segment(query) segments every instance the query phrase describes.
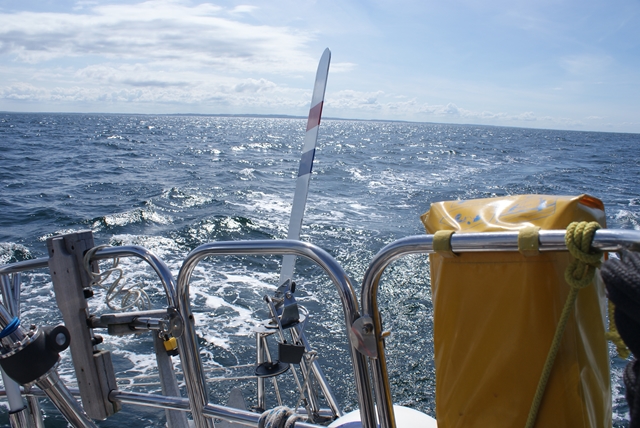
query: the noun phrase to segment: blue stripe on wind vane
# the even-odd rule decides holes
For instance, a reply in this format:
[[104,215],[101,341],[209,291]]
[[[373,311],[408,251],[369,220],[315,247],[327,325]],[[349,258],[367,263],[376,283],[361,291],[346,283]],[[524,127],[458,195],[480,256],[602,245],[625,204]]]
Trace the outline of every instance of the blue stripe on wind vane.
[[315,148],[306,152],[302,155],[299,168],[298,177],[302,176],[306,174],[310,174],[312,171],[314,156],[315,152]]

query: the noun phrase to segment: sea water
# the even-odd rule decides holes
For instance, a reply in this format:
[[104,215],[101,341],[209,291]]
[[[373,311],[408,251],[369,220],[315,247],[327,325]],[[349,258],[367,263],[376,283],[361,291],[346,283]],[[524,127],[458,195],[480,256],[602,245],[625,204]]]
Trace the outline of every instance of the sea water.
[[[46,239],[57,234],[91,229],[97,244],[142,245],[160,256],[176,275],[186,255],[199,245],[212,241],[285,238],[306,123],[304,119],[239,117],[0,113],[0,264],[46,256]],[[587,193],[604,200],[609,228],[640,229],[640,135],[421,123],[324,120],[321,127],[301,239],[325,249],[343,266],[358,289],[370,260],[384,245],[403,237],[425,233],[419,219],[432,202],[530,193],[572,195]],[[190,289],[204,363],[211,368],[253,363],[254,328],[267,316],[262,297],[276,290],[280,260],[276,257],[229,257],[201,262],[194,274]],[[435,410],[432,323],[427,256],[411,256],[393,263],[383,277],[379,299],[391,336],[386,343],[394,401],[433,414]],[[299,259],[296,272],[298,301],[312,312],[305,328],[342,406],[348,410],[357,406],[340,303],[333,283],[313,264]],[[156,371],[150,336],[105,337],[104,349],[110,349],[124,390],[130,382],[142,382]],[[52,286],[45,271],[23,276],[22,321],[44,326],[62,321],[54,307]],[[121,260],[127,282],[143,287],[157,308],[164,305],[163,289],[148,268],[134,260]],[[126,425],[165,426],[163,411],[125,407],[121,413],[98,425],[105,427]],[[625,363],[611,350],[615,426],[626,426],[627,412],[620,375]],[[48,426],[66,426],[63,418],[43,399]],[[94,312],[109,312],[100,290],[89,304]],[[229,390],[214,384],[211,391],[212,401],[224,403]],[[64,379],[73,378],[67,350],[59,369]],[[247,382],[242,386],[249,406],[255,401],[253,385]],[[7,414],[2,412],[0,423],[7,425]]]

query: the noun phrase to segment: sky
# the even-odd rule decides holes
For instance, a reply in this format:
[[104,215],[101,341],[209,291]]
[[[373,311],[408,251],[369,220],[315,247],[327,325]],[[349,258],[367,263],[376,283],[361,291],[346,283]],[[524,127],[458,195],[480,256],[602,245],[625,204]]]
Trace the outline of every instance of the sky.
[[119,0],[109,1],[77,0],[0,0],[0,111],[37,112],[87,112],[169,114],[263,114],[304,116],[308,113],[317,62],[326,46],[333,51],[323,113],[325,117],[491,125],[557,129],[640,133],[640,0],[370,0],[277,0],[261,1]]

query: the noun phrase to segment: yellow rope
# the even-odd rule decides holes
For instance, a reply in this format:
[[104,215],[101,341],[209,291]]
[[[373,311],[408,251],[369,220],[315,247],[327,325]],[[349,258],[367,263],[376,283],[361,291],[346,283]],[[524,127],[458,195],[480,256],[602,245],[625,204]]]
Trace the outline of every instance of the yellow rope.
[[605,333],[605,338],[613,342],[616,347],[617,352],[620,358],[625,359],[629,357],[631,353],[624,342],[619,334],[615,323],[614,314],[615,307],[613,303],[609,300],[608,305],[609,331]]
[[561,344],[562,338],[566,325],[575,303],[578,291],[592,283],[596,268],[600,266],[601,252],[591,250],[591,243],[596,230],[601,226],[596,222],[573,222],[567,228],[565,243],[574,260],[567,268],[565,272],[565,279],[570,287],[570,291],[562,311],[546,361],[538,384],[525,427],[532,428],[535,424],[540,406],[553,366],[555,359]]

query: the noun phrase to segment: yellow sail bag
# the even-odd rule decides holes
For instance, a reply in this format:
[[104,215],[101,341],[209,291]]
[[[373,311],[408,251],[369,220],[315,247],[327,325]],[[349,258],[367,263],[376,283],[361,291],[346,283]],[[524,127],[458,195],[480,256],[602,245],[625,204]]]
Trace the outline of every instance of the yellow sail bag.
[[[430,256],[431,283],[434,312],[434,338],[436,377],[436,415],[439,428],[465,427],[524,427],[569,288],[564,279],[564,271],[572,257],[566,252],[547,252],[526,256],[519,253],[498,252],[494,253],[463,253],[451,258],[435,253]],[[536,427],[583,427],[598,428],[611,426],[611,399],[608,351],[605,336],[605,309],[603,284],[595,283],[579,291],[575,307],[566,328],[537,417]],[[576,197],[536,195],[525,195],[499,198],[434,203],[421,218],[429,235],[441,230],[452,230],[456,233],[515,231],[527,226],[538,226],[544,229],[565,229],[572,221],[597,221],[605,228],[604,206],[598,199],[584,195]]]

